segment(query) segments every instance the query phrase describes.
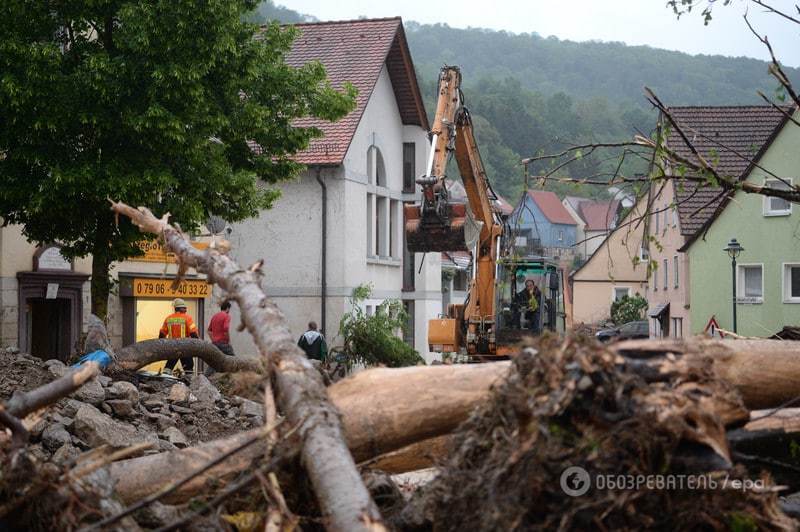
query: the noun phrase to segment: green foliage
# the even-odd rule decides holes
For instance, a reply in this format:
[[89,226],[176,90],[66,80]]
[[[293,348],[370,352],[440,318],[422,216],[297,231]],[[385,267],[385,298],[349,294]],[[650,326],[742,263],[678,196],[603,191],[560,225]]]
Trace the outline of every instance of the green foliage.
[[[140,253],[135,243],[142,238],[138,230],[125,220],[116,225],[107,198],[150,207],[158,216],[168,212],[186,230],[193,230],[213,214],[235,223],[270,207],[280,194],[273,184],[296,177],[303,167],[291,159],[320,131],[291,126],[296,118],[313,116],[334,121],[353,109],[355,92],[351,86],[338,93],[327,84],[323,67],[317,62],[295,69],[283,61],[296,33],[274,24],[264,27],[256,40],[256,25],[244,21],[244,15],[257,6],[254,0],[207,0],[201,3],[188,0],[39,2],[24,0],[7,0],[0,4],[0,167],[0,214],[6,223],[21,224],[29,241],[61,243],[64,254],[71,257],[93,254],[92,309],[104,315],[108,264]],[[257,142],[264,150],[256,155],[247,142]]]
[[633,321],[638,321],[644,319],[644,313],[647,308],[647,301],[637,293],[634,297],[626,295],[612,303],[610,312],[612,321],[616,324],[619,325]]
[[350,299],[351,310],[342,317],[339,328],[339,335],[345,340],[342,352],[350,365],[358,363],[368,366],[380,365],[390,367],[399,367],[416,365],[424,362],[421,356],[394,333],[405,330],[408,317],[400,300],[392,299],[386,300],[377,307],[373,315],[368,316],[360,304],[370,296],[372,289],[371,285],[361,285],[354,289]]

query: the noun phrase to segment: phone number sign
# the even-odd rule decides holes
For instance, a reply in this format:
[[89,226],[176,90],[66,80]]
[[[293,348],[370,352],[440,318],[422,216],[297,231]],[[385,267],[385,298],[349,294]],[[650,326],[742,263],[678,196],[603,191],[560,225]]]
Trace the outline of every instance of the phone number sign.
[[209,284],[202,280],[183,280],[180,284],[177,289],[173,289],[173,280],[169,279],[134,278],[133,283],[133,297],[161,298],[208,298],[211,294],[211,288]]

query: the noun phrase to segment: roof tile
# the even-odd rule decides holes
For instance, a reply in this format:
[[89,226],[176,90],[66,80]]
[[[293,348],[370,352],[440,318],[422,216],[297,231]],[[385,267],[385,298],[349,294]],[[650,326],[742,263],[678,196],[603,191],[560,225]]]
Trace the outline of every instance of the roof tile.
[[568,225],[578,225],[562,204],[557,195],[553,191],[528,190],[527,194],[538,206],[548,220],[552,223],[556,223]]
[[[784,113],[769,106],[722,106],[718,107],[671,107],[670,112],[691,142],[703,156],[711,160],[717,159],[716,168],[721,174],[738,179],[745,179],[751,160],[756,158],[777,129],[784,121]],[[723,188],[705,184],[678,180],[676,184],[676,194],[682,235],[692,236],[714,217],[724,199]],[[692,160],[693,156],[686,144],[673,127],[665,143],[680,155]]]

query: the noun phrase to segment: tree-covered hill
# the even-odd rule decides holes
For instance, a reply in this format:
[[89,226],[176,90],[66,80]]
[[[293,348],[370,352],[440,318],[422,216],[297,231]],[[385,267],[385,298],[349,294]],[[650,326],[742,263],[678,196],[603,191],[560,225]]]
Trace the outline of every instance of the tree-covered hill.
[[[767,63],[752,59],[688,54],[620,43],[567,41],[533,34],[519,34],[481,29],[456,29],[443,24],[426,25],[405,21],[407,36],[428,112],[435,109],[436,81],[439,69],[443,64],[458,65],[463,70],[465,100],[473,115],[476,135],[487,172],[496,189],[513,201],[524,188],[520,159],[541,153],[554,153],[569,145],[598,141],[628,140],[637,132],[648,134],[655,125],[656,114],[646,103],[642,87],[650,86],[667,105],[705,105],[758,104],[757,89],[771,94],[776,86],[767,73]],[[614,170],[618,160],[606,153],[588,155],[559,173],[564,176],[582,178],[603,177]],[[267,1],[260,5],[257,19],[295,22],[310,18]],[[561,194],[604,195],[599,188],[549,184],[549,188]],[[646,170],[646,160],[628,160],[623,167],[629,174]],[[799,69],[787,69],[788,75],[800,82]],[[532,175],[543,172],[545,166],[529,168]],[[664,18],[674,16],[665,7]],[[741,38],[751,38],[744,30]]]

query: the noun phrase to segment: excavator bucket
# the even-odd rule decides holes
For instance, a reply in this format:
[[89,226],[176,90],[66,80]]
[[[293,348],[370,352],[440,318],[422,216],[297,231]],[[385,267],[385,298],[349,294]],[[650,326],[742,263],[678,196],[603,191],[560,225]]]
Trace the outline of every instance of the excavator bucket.
[[478,239],[482,224],[474,219],[465,204],[455,203],[448,205],[448,212],[441,216],[437,213],[429,211],[422,215],[420,205],[408,205],[404,206],[406,238],[407,246],[410,252],[438,252],[471,251]]

